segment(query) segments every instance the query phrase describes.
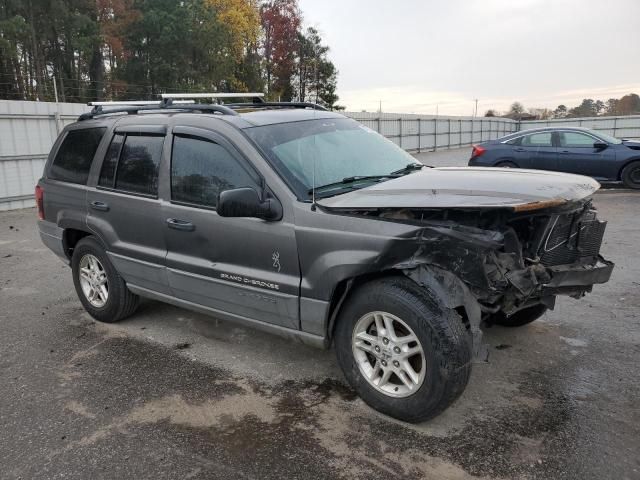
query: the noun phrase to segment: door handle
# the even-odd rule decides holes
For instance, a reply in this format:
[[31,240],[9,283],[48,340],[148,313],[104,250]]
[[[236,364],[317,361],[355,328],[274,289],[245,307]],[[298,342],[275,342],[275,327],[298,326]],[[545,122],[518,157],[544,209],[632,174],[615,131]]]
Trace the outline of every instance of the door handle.
[[195,231],[195,225],[190,222],[172,218],[168,218],[166,221],[168,225],[168,227],[176,230],[185,231]]
[[513,150],[516,152],[522,152],[526,151],[525,149],[521,148],[517,148]]
[[99,201],[92,201],[90,204],[91,208],[95,210],[104,211],[109,211],[109,207],[106,203]]
[[560,151],[559,153],[566,154],[571,153],[567,150],[562,150],[564,151]]

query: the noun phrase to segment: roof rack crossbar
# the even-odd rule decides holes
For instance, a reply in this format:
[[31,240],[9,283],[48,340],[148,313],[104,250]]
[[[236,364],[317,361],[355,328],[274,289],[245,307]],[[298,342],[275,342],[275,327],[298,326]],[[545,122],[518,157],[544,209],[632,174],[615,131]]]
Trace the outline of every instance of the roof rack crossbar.
[[252,108],[256,109],[261,108],[307,108],[324,111],[328,111],[328,109],[318,104],[307,102],[264,102],[260,103],[233,103],[225,104],[225,106],[232,108]]
[[248,98],[261,99],[264,97],[264,93],[250,92],[241,92],[233,93],[221,92],[223,93],[214,92],[212,93],[165,93],[161,94],[161,98],[182,99],[207,99],[230,98]]
[[85,113],[79,116],[78,121],[88,120],[99,116],[119,113],[136,114],[140,111],[167,110],[174,110],[191,112],[212,113],[219,113],[225,115],[238,116],[237,112],[223,105],[203,104],[179,104],[175,105],[168,99],[159,104],[150,104],[127,106],[116,108],[105,109],[99,105],[94,107],[91,112]]
[[[88,102],[87,105],[95,107],[98,106],[102,107],[105,106],[134,106],[157,105],[163,102],[162,101],[146,100],[142,100],[140,101],[102,101]],[[193,104],[196,102],[193,100],[177,100],[172,102],[174,104]]]
[[236,98],[251,98],[253,103],[264,103],[264,93],[252,92],[239,92],[235,93],[223,92],[222,93],[214,92],[212,93],[169,93],[161,94],[162,100],[191,99],[209,99],[214,100]]

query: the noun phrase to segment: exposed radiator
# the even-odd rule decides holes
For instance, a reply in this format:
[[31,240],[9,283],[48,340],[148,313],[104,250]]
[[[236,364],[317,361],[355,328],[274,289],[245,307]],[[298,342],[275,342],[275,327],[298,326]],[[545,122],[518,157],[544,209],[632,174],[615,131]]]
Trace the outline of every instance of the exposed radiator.
[[597,220],[595,211],[589,211],[584,214],[582,212],[557,217],[546,240],[541,249],[540,254],[541,263],[546,266],[572,264],[582,260],[590,260],[594,261],[599,253],[607,222]]

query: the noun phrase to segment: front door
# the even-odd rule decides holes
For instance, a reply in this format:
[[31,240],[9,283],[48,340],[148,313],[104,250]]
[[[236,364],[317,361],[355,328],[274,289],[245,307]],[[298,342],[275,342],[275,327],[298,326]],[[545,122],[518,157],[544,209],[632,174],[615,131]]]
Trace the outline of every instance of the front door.
[[270,222],[255,218],[224,218],[216,213],[217,198],[221,191],[241,187],[253,187],[261,194],[264,186],[261,178],[242,156],[223,138],[210,131],[189,127],[175,127],[173,134],[170,171],[170,198],[162,204],[166,224],[164,235],[168,250],[166,261],[169,284],[176,297],[232,316],[274,324],[295,329],[299,328],[299,293],[300,273],[293,225],[282,221]]
[[559,152],[559,170],[564,172],[575,173],[600,178],[610,178],[611,174],[610,170],[615,158],[615,151],[611,148],[594,148],[594,143],[600,141],[591,136],[584,133],[572,131],[558,132]]

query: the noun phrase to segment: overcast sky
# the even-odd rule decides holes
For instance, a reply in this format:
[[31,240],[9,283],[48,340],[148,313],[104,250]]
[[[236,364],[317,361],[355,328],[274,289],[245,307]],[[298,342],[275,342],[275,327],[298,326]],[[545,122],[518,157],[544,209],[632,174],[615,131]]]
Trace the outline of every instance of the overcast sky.
[[338,84],[339,103],[354,111],[376,111],[381,99],[383,111],[393,112],[435,113],[437,104],[441,115],[470,115],[473,110],[473,99],[479,98],[478,113],[483,114],[489,107],[507,111],[513,100],[521,101],[525,106],[554,108],[561,102],[572,108],[585,97],[604,100],[633,92],[640,94],[640,0],[299,0],[306,24],[318,28],[331,49],[331,57],[339,71]]

